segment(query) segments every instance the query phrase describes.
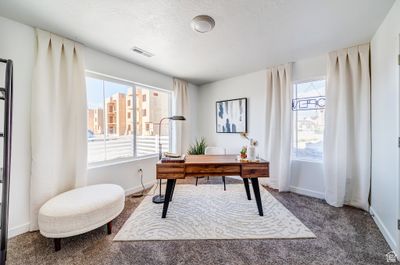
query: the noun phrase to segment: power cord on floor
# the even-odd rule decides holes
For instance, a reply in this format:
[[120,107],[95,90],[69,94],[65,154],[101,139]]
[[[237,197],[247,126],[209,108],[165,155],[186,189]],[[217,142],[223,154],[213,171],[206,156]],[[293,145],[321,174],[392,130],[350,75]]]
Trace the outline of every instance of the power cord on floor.
[[144,186],[143,179],[143,171],[144,170],[140,169],[138,170],[138,174],[140,174],[140,180],[142,188],[143,189],[139,192],[132,194],[131,197],[136,198],[144,196],[154,196],[158,186],[158,182],[156,182],[156,186],[153,190],[152,194],[147,193],[146,195],[145,193],[146,187]]

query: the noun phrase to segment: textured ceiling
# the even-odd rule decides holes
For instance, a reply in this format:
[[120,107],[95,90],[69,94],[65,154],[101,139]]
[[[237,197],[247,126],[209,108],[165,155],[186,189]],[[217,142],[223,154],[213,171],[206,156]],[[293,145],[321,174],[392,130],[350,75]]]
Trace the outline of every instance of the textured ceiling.
[[[272,65],[323,54],[328,51],[369,41],[391,7],[395,0],[212,0],[39,0],[0,0],[0,15],[74,39],[88,46],[129,61],[166,74],[186,79],[196,84],[202,84],[262,69]],[[216,20],[216,26],[212,32],[204,34],[197,33],[191,30],[190,24],[191,18],[201,14],[208,14]],[[135,45],[156,55],[149,58],[134,53],[130,50]]]

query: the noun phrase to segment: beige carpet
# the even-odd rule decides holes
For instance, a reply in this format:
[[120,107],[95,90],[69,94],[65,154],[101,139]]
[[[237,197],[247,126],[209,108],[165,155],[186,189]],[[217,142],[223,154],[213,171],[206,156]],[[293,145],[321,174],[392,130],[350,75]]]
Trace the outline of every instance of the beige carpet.
[[223,191],[223,185],[176,185],[174,196],[168,210],[167,218],[161,219],[162,205],[152,203],[150,195],[146,197],[126,222],[113,240],[115,241],[163,240],[223,239],[282,239],[305,238],[315,238],[314,234],[264,188],[260,189],[263,204],[264,216],[259,216],[253,192],[251,201],[247,200],[244,186],[240,184],[227,185],[227,191]]

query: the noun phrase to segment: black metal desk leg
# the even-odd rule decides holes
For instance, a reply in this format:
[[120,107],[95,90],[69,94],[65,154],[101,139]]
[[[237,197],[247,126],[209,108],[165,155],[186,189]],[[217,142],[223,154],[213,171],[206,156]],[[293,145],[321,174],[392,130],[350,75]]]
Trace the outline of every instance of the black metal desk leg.
[[164,201],[162,214],[162,218],[165,218],[166,216],[169,204],[170,201],[172,196],[174,183],[177,180],[172,179],[168,179],[167,181],[165,197]]
[[251,200],[251,197],[249,185],[248,178],[243,178],[243,180],[247,196],[248,200]]
[[255,197],[256,200],[259,213],[260,216],[263,216],[263,211],[261,199],[259,185],[258,178],[251,178],[251,180]]
[[173,196],[176,184],[176,180],[175,178],[173,185],[171,195],[170,201],[172,201]]

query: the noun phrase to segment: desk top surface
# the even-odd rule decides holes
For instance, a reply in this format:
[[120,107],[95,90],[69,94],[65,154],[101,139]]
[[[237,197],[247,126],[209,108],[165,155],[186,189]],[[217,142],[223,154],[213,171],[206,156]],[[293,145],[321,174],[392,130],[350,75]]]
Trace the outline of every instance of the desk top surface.
[[[259,162],[253,162],[241,161],[237,160],[237,156],[235,155],[187,155],[184,164],[193,164],[197,165],[204,164],[232,164],[236,165],[247,164],[268,164],[268,162],[264,160],[260,160]],[[161,163],[164,164],[171,164],[169,163]]]

